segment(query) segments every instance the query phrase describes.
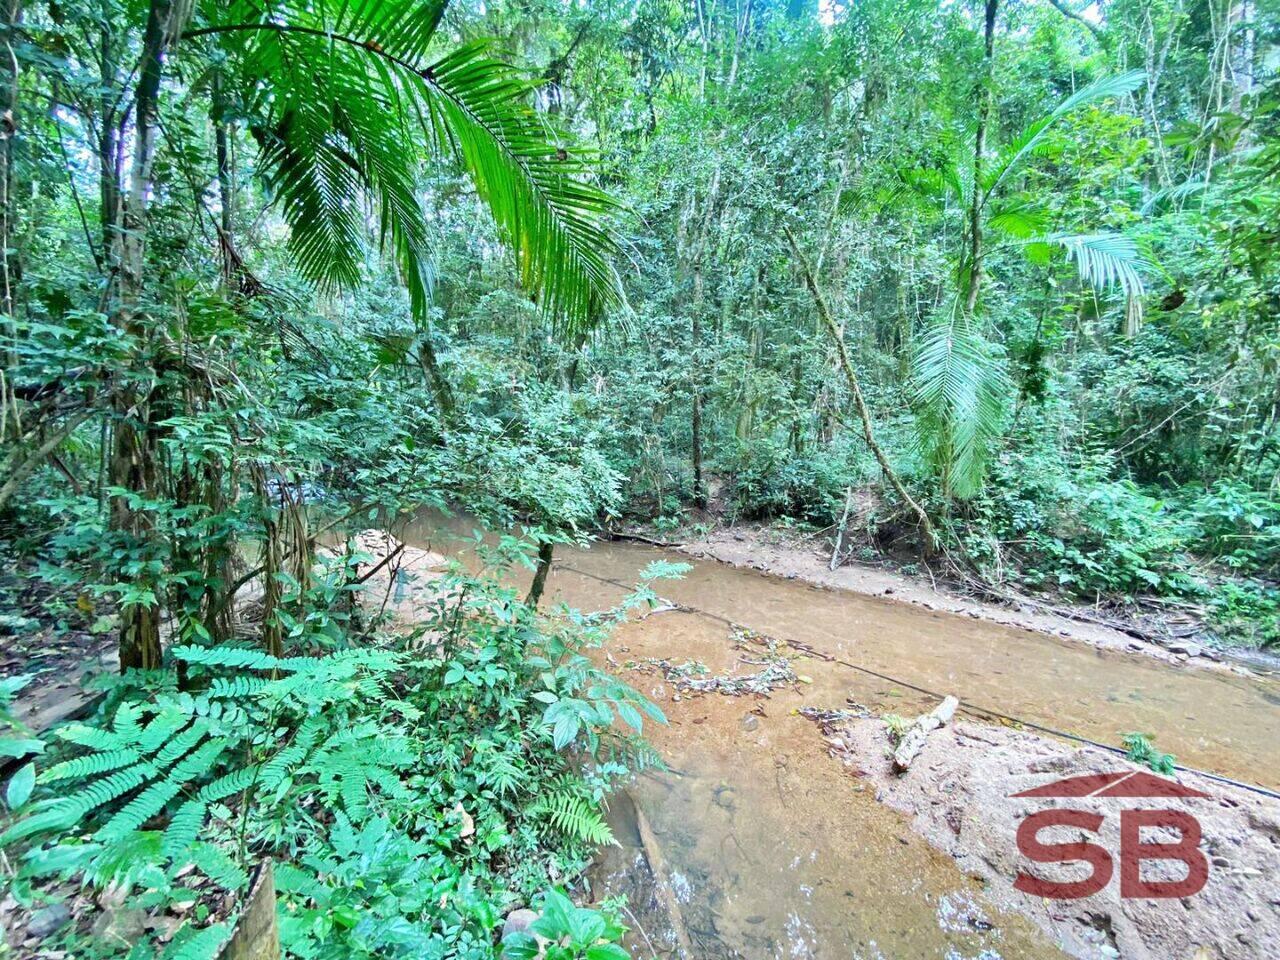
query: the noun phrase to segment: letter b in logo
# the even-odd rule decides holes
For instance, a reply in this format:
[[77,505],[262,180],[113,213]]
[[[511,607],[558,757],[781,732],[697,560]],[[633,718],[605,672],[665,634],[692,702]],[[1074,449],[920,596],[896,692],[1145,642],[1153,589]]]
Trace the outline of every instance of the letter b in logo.
[[[1126,898],[1179,898],[1193,895],[1204,887],[1208,879],[1209,863],[1199,848],[1202,833],[1199,822],[1192,816],[1182,811],[1137,809],[1121,811],[1121,897]],[[1188,870],[1185,878],[1172,881],[1144,881],[1141,877],[1141,863],[1145,860],[1180,860]],[[1180,833],[1176,843],[1143,843],[1140,829],[1144,827],[1173,828]]]

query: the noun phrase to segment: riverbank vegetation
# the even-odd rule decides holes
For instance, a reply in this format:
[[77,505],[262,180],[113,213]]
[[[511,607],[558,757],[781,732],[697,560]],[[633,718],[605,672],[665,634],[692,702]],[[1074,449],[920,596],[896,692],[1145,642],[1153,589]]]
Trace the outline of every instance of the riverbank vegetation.
[[[614,919],[573,914],[556,896],[606,834],[598,809],[610,782],[652,759],[634,736],[649,705],[583,659],[605,621],[538,610],[556,546],[621,523],[789,522],[832,533],[845,552],[940,568],[982,589],[1030,592],[1128,614],[1146,608],[1193,617],[1224,644],[1280,644],[1280,12],[1273,3],[1197,0],[784,3],[765,0],[615,3],[269,2],[7,0],[0,80],[0,244],[3,248],[0,533],[8,559],[0,624],[15,651],[109,636],[125,671],[90,718],[38,747],[14,730],[7,874],[17,903],[34,908],[88,882],[87,910],[130,933],[95,936],[87,913],[47,934],[110,955],[209,956],[254,863],[276,857],[289,956],[489,956],[503,910],[544,897],[569,953],[614,957]],[[358,529],[446,505],[511,534],[487,573],[454,572],[447,606],[408,640],[360,614]],[[518,596],[500,577],[513,564],[533,569],[533,590]],[[237,611],[251,593],[260,607],[249,630]]]

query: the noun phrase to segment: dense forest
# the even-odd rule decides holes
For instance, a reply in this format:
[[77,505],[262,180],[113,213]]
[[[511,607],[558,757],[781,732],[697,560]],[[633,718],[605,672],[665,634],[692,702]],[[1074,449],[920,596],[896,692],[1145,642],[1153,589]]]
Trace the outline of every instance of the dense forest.
[[[558,546],[630,527],[655,535],[744,523],[775,524],[834,540],[837,559],[930,573],[985,598],[1029,597],[1114,618],[1191,617],[1220,648],[1280,646],[1280,6],[1272,0],[578,0],[79,0],[6,0],[0,67],[0,313],[3,317],[0,642],[14,650],[111,640],[121,667],[88,717],[40,740],[13,724],[0,752],[13,760],[3,875],[18,903],[38,911],[54,889],[97,889],[56,934],[75,957],[213,957],[256,862],[273,856],[287,957],[490,957],[509,907],[538,901],[551,957],[622,958],[620,913],[575,907],[564,895],[608,832],[599,808],[612,783],[658,761],[639,735],[662,714],[588,654],[676,568],[659,563],[610,614],[555,611],[541,596]],[[432,509],[496,530],[412,634],[387,630],[356,601],[369,566],[354,533]],[[0,692],[7,704],[32,680],[14,658]],[[134,909],[181,920],[121,934]],[[535,939],[515,933],[505,955],[537,956]]]

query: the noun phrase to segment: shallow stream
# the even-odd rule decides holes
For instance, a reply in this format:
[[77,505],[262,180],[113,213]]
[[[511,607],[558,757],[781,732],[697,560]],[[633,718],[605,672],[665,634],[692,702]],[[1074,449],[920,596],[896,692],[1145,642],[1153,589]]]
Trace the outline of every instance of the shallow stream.
[[[802,681],[765,698],[678,694],[649,660],[696,661],[715,674],[751,672],[727,622],[940,694],[1113,745],[1132,729],[1148,732],[1182,763],[1268,787],[1280,787],[1280,686],[1271,681],[1189,669],[884,599],[824,589],[634,544],[598,543],[587,549],[559,550],[547,597],[587,611],[612,606],[626,591],[610,581],[634,583],[640,570],[657,558],[693,564],[684,580],[659,582],[658,592],[685,608],[625,624],[605,649],[612,668],[660,704],[670,723],[646,731],[671,771],[645,773],[610,812],[620,846],[608,849],[592,875],[595,897],[627,894],[634,926],[629,944],[635,957],[806,958],[985,960],[1064,957],[1047,935],[1025,917],[1000,913],[983,899],[981,886],[915,834],[902,816],[877,802],[871,789],[830,758],[816,724],[797,713],[804,706],[838,710],[853,701],[873,711],[914,716],[937,701],[908,687],[813,655],[792,661]],[[404,535],[411,544],[448,552],[437,524],[425,522]],[[673,900],[682,932],[668,922]]]

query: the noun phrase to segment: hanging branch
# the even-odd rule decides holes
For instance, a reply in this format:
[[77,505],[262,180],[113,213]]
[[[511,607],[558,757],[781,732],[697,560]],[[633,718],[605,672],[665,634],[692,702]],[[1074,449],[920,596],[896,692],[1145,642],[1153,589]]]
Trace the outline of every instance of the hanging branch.
[[875,438],[871,417],[863,396],[858,378],[851,364],[843,338],[836,324],[807,259],[790,228],[784,224],[783,229],[797,258],[820,318],[836,348],[840,365],[850,388],[861,422],[865,441],[875,457],[888,481],[898,495],[916,517],[926,538],[927,545],[931,548],[939,544],[937,531],[924,508],[910,495]]

